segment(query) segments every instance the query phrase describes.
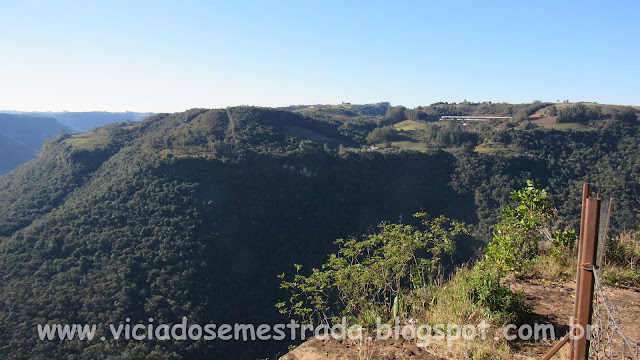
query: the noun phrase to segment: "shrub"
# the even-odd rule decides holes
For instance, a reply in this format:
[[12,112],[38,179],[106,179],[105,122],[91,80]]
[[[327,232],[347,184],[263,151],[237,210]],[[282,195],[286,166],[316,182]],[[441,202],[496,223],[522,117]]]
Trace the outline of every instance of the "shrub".
[[341,247],[336,253],[331,255],[321,269],[314,269],[306,276],[300,274],[301,266],[296,265],[297,273],[292,281],[286,281],[283,273],[281,277],[281,288],[290,290],[292,294],[289,300],[276,304],[281,312],[310,321],[324,322],[339,315],[356,317],[371,309],[379,309],[382,315],[390,316],[394,302],[399,303],[404,293],[425,286],[437,272],[443,255],[452,254],[455,249],[455,238],[468,232],[462,223],[450,220],[442,216],[432,220],[427,219],[426,214],[420,213],[413,215],[421,220],[422,230],[412,225],[381,223],[378,232],[360,238],[338,239],[335,243]]
[[606,256],[607,263],[620,266],[634,270],[638,268],[638,262],[640,262],[640,239],[638,238],[638,234],[622,233],[607,243]]
[[482,319],[499,326],[507,322],[521,323],[529,316],[530,308],[525,303],[525,297],[523,292],[514,290],[500,283],[500,273],[480,263],[470,269],[462,268],[444,286],[431,286],[420,289],[414,292],[410,301],[415,309],[424,309],[421,314],[417,312],[413,315],[427,319],[431,325],[442,323],[451,323],[460,324],[478,322]]
[[531,266],[535,261],[538,255],[539,243],[543,237],[540,231],[550,220],[556,216],[556,210],[548,199],[547,191],[537,187],[532,181],[528,180],[525,188],[511,192],[511,199],[518,202],[517,206],[509,205],[502,209],[502,220],[495,225],[493,241],[486,247],[487,262],[502,271],[520,271]]
[[467,279],[468,283],[468,295],[472,301],[486,310],[492,313],[498,322],[503,322],[513,321],[519,324],[523,322],[530,313],[530,309],[525,303],[524,293],[511,290],[510,287],[502,285],[500,282],[501,277],[499,273],[495,271],[487,271],[481,267],[476,267],[470,273]]
[[625,269],[618,267],[606,267],[603,272],[602,277],[602,282],[606,285],[617,287],[623,286],[640,288],[640,269]]

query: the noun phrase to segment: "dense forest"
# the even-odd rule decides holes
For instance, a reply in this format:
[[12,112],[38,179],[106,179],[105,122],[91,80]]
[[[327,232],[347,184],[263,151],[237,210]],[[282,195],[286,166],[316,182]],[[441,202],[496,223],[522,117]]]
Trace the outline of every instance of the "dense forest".
[[[511,191],[523,187],[529,178],[548,190],[564,227],[575,229],[579,221],[582,182],[590,182],[598,192],[616,198],[611,233],[638,228],[640,208],[640,124],[636,108],[590,104],[506,104],[465,102],[458,104],[438,103],[413,109],[383,103],[368,105],[300,106],[278,109],[250,107],[219,109],[192,109],[182,113],[154,115],[140,122],[116,123],[79,134],[62,134],[46,142],[39,157],[0,178],[0,354],[5,358],[120,358],[124,359],[263,358],[286,352],[288,342],[160,341],[39,341],[35,326],[47,323],[123,323],[126,317],[143,324],[151,317],[158,323],[177,323],[185,315],[191,323],[267,323],[288,322],[274,306],[282,297],[277,275],[291,272],[293,263],[317,268],[335,248],[334,239],[370,231],[380,221],[401,221],[418,211],[466,222],[472,233],[460,241],[448,267],[468,260],[491,239],[492,230]],[[510,119],[438,121],[443,116],[496,116]]]

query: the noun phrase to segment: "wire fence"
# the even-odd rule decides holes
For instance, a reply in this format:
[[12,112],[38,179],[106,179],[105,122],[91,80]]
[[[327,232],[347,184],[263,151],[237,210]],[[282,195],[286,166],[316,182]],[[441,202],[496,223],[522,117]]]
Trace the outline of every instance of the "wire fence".
[[624,231],[614,236],[609,236],[608,232],[610,215],[615,202],[614,198],[604,202],[602,208],[603,213],[600,218],[601,219],[598,249],[598,263],[599,267],[598,274],[601,278],[603,284],[618,287],[640,289],[640,231]]
[[639,360],[640,354],[640,340],[631,338],[624,333],[619,324],[620,313],[620,309],[612,303],[607,295],[607,287],[602,284],[600,277],[596,271],[592,324],[593,324],[591,337],[590,350],[590,359],[626,359]]
[[[635,297],[640,304],[640,292],[640,234],[631,232],[622,233],[613,237],[608,236],[609,221],[612,207],[613,198],[602,205],[603,213],[601,219],[597,259],[598,267],[594,272],[595,278],[592,325],[589,359],[623,359],[640,360],[640,339],[631,336],[637,336],[637,331],[629,332],[621,326],[621,308],[617,306],[612,296],[612,287],[625,288],[632,291],[625,296]],[[638,330],[638,319],[633,319],[633,329]]]

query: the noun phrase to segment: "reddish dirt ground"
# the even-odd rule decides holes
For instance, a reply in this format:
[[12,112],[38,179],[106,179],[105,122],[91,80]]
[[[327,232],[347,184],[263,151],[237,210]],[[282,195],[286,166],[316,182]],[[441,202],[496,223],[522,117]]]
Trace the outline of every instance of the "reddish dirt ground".
[[552,124],[557,122],[557,116],[553,116],[555,117],[546,117],[534,120],[532,122],[539,125],[540,124]]
[[[385,360],[397,359],[408,360],[437,360],[442,358],[435,356],[428,348],[417,347],[415,341],[401,339],[375,340],[364,343],[355,342],[347,339],[343,341],[311,339],[292,352],[284,356],[281,360],[313,360],[328,359],[335,360],[358,359]],[[566,282],[529,281],[512,284],[513,288],[523,290],[527,298],[527,302],[533,309],[529,323],[550,324],[554,326],[555,336],[559,338],[568,332],[569,326],[569,319],[573,312],[575,288],[575,283]],[[640,316],[640,291],[608,288],[605,293],[608,298],[608,303],[618,308],[618,324],[627,337],[636,344],[640,339],[640,327],[638,323]],[[556,342],[551,340],[543,341],[518,341],[511,343],[514,359],[539,359],[551,349]],[[553,359],[566,358],[568,345],[563,348]]]
[[[575,298],[575,282],[555,282],[533,281],[514,285],[516,287],[524,290],[529,304],[533,307],[532,322],[537,322],[543,324],[553,324],[557,337],[567,333],[569,328],[569,320],[573,313],[573,306]],[[636,344],[640,339],[640,327],[638,323],[640,316],[640,292],[627,289],[606,288],[605,293],[609,304],[618,309],[617,320],[619,326],[628,339]],[[538,359],[548,352],[555,343],[554,341],[541,341],[539,342],[523,342],[514,344],[514,350],[522,358]],[[558,356],[554,357],[559,359],[565,353],[567,346],[565,346]],[[613,349],[615,354],[621,350]],[[601,318],[606,321],[604,313]],[[616,341],[622,340],[617,336]]]

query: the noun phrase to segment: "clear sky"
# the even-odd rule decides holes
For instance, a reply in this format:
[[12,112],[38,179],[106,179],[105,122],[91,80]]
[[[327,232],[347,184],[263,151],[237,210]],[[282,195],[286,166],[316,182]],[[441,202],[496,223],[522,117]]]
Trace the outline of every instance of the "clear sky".
[[215,108],[241,104],[268,106],[348,102],[367,103],[386,101],[411,107],[442,101],[524,102],[565,100],[640,105],[640,1],[562,1],[373,1],[248,1],[24,0],[0,0],[0,110],[85,111],[89,110],[173,112],[195,107]]

